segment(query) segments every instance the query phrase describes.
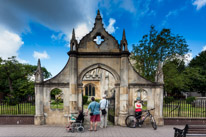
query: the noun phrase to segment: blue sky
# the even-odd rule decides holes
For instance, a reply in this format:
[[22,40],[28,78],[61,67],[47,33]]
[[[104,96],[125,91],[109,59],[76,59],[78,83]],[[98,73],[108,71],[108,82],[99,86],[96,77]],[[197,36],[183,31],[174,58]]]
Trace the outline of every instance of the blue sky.
[[126,0],[60,0],[0,0],[0,57],[5,58],[12,56],[17,56],[17,58],[20,62],[35,65],[37,64],[37,59],[40,58],[42,66],[43,66],[54,75],[55,75],[62,70],[68,59],[69,43],[71,36],[72,30],[74,27],[78,41],[92,29],[98,8],[103,18],[104,28],[120,42],[122,35],[123,29],[125,29],[130,52],[132,49],[132,44],[137,44],[139,40],[141,40],[142,36],[148,33],[151,25],[155,25],[156,30],[160,30],[164,28],[170,28],[173,34],[179,34],[185,38],[191,51],[187,54],[191,56],[188,60],[197,55],[203,50],[206,50],[206,0]]

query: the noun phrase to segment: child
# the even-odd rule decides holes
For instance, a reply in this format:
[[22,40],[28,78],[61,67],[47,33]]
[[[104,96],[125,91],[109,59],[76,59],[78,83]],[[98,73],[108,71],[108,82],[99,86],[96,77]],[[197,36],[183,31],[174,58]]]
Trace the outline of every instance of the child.
[[84,115],[82,111],[80,110],[79,109],[78,116],[76,118],[72,116],[71,117],[69,125],[65,128],[68,130],[72,129],[71,128],[72,123],[83,123],[84,119]]
[[141,101],[139,97],[137,97],[135,105],[135,117],[139,120],[141,118],[142,112],[142,105]]

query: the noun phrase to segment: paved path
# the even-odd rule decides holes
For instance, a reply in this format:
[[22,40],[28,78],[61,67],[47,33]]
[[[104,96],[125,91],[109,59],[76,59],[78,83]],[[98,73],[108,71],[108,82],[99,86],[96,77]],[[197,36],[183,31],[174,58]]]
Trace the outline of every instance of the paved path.
[[[50,126],[43,126],[25,125],[0,125],[0,137],[82,137],[131,137],[172,137],[174,136],[174,132],[173,128],[174,126],[168,126],[158,127],[158,129],[154,131],[152,127],[132,128],[123,127],[117,126],[109,126],[109,127],[105,129],[101,129],[99,128],[97,132],[92,131],[88,131],[88,128],[85,129],[87,130],[83,133],[79,133],[75,132],[75,133],[67,133],[64,127]],[[175,126],[176,127],[183,128],[183,126]]]

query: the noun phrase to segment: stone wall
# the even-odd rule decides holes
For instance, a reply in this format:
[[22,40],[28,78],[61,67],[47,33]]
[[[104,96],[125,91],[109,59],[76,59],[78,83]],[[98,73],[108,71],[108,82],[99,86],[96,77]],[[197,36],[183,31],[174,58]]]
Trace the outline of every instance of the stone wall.
[[34,116],[26,115],[15,116],[9,115],[1,115],[0,118],[0,125],[10,124],[13,125],[33,125],[34,123]]

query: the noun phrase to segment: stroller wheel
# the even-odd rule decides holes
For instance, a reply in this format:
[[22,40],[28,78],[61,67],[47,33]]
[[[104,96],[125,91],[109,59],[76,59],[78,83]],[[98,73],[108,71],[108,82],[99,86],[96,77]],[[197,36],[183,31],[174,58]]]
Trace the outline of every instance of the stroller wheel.
[[72,129],[70,128],[66,128],[67,133],[68,132],[72,132]]
[[79,126],[77,129],[78,132],[84,132],[84,127],[83,126]]
[[73,129],[72,127],[71,132],[74,133],[75,131],[74,127]]

